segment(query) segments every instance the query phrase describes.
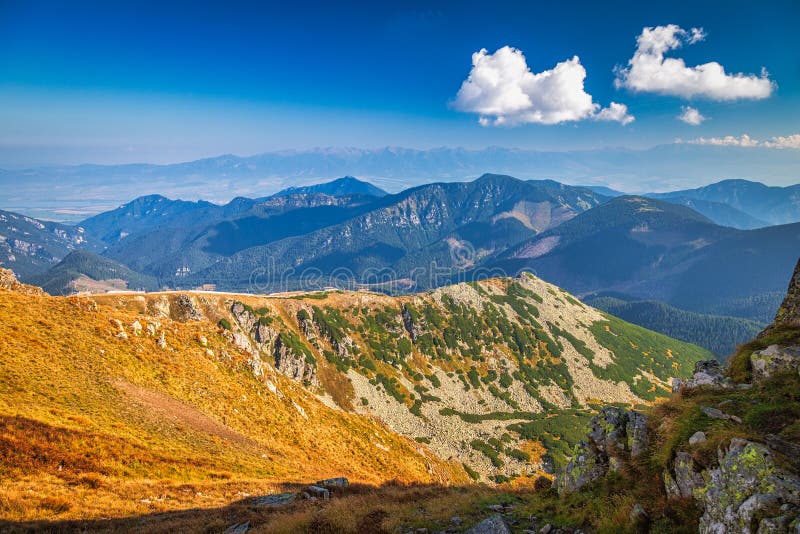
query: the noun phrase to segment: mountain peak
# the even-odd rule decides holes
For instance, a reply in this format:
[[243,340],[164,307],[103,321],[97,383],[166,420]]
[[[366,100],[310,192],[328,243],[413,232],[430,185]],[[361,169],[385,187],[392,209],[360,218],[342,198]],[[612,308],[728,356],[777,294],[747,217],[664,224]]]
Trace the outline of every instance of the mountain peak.
[[298,194],[320,193],[332,196],[341,196],[358,194],[376,197],[382,197],[387,195],[387,192],[370,183],[348,175],[329,182],[305,186],[290,187],[280,191],[272,196],[284,196]]

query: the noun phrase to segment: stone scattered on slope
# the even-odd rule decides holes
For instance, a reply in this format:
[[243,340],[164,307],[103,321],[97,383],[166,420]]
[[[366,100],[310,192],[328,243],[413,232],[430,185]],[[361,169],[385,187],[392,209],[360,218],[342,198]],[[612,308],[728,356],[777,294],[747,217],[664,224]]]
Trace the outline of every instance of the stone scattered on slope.
[[281,494],[276,494],[268,495],[256,498],[254,502],[255,506],[262,506],[275,507],[284,506],[293,503],[297,498],[297,493],[283,493]]
[[693,376],[687,380],[676,378],[673,379],[673,392],[678,392],[685,388],[690,389],[702,386],[717,389],[723,389],[733,387],[733,383],[731,379],[725,376],[724,370],[717,360],[708,360],[696,362]]
[[325,488],[336,487],[345,487],[349,485],[349,480],[344,477],[337,477],[318,481],[313,485]]
[[499,514],[495,514],[477,524],[467,531],[468,534],[511,534],[511,532],[503,517]]
[[704,442],[707,440],[705,433],[701,431],[697,431],[690,437],[688,441],[690,445],[693,445]]
[[248,521],[246,522],[233,524],[224,531],[224,534],[246,534],[250,527],[250,522]]
[[701,406],[700,409],[705,415],[712,419],[729,420],[733,421],[737,423],[741,423],[743,421],[737,416],[727,414],[716,408],[704,406]]

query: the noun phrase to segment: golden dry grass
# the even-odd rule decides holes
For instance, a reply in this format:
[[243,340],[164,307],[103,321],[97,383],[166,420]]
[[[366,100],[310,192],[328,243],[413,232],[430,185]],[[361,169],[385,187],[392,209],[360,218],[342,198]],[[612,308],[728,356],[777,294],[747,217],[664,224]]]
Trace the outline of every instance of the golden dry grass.
[[[161,319],[169,349],[158,349],[155,337],[133,335],[129,325],[138,319],[144,326],[149,320],[132,299],[119,308],[101,304],[93,311],[87,300],[28,295],[0,290],[0,518],[15,521],[115,518],[201,507],[218,507],[249,495],[275,492],[290,484],[306,483],[325,477],[344,476],[364,484],[379,484],[395,479],[409,483],[451,483],[466,479],[461,468],[439,460],[420,445],[392,433],[376,421],[326,407],[298,385],[275,374],[268,377],[282,392],[282,398],[274,394],[247,369],[247,356],[230,347],[211,322],[180,323]],[[129,337],[121,340],[114,319],[126,326]],[[201,335],[209,340],[206,348],[199,343]],[[305,418],[294,405],[302,406]]]

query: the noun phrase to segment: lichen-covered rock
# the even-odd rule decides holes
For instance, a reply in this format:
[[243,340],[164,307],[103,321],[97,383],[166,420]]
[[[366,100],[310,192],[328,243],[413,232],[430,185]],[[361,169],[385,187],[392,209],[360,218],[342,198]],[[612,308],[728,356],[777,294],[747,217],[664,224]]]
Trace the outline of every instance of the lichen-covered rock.
[[765,349],[752,353],[750,358],[752,370],[753,381],[756,382],[766,379],[772,376],[777,372],[788,370],[797,371],[800,367],[800,346],[781,347],[777,345],[771,345]]
[[626,426],[627,442],[627,447],[630,453],[631,458],[636,458],[646,451],[649,445],[649,436],[646,425],[647,421],[644,415],[635,411],[630,411],[628,414],[628,421]]
[[637,412],[614,407],[606,407],[601,409],[599,414],[591,419],[586,441],[579,442],[574,454],[567,466],[559,472],[556,483],[559,494],[570,493],[603,476],[609,471],[617,471],[625,460],[637,457],[646,450],[649,442],[645,416]]
[[557,490],[560,495],[572,493],[586,485],[604,476],[608,471],[608,459],[592,444],[581,440],[576,447],[572,458],[564,469],[559,472],[556,481]]
[[703,487],[706,483],[701,474],[696,468],[694,461],[688,453],[684,452],[677,452],[673,464],[674,479],[680,496],[684,498],[689,498],[693,496],[695,489]]
[[705,472],[706,485],[695,490],[694,495],[702,503],[704,510],[699,525],[699,533],[738,533],[795,532],[800,526],[800,478],[778,469],[769,448],[743,439],[733,438],[728,449],[718,451],[719,467]]

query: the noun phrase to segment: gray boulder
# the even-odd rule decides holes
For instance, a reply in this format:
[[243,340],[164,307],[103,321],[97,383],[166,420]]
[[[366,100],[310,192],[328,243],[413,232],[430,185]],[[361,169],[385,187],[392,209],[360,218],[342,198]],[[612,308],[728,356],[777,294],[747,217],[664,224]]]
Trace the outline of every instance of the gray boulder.
[[511,532],[503,517],[499,514],[495,514],[477,524],[467,531],[468,534],[511,534]]
[[254,504],[257,506],[276,507],[284,506],[293,503],[297,498],[297,494],[293,493],[285,493],[281,494],[275,494],[259,497],[254,500]]

